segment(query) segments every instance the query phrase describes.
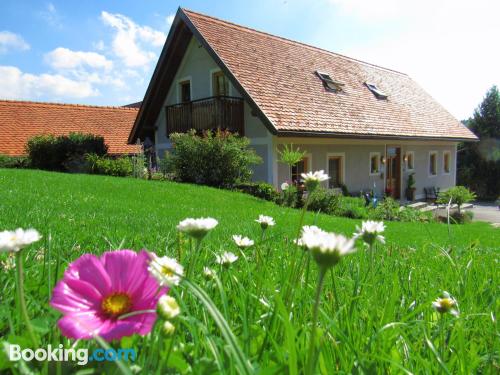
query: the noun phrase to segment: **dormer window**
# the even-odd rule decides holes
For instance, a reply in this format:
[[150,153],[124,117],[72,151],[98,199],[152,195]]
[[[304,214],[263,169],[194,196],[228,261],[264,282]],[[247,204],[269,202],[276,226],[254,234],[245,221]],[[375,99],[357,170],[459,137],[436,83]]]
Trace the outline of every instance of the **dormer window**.
[[366,82],[365,83],[365,84],[368,88],[375,96],[378,99],[387,99],[388,95],[381,90],[374,84]]
[[342,86],[344,86],[344,84],[340,82],[336,81],[331,78],[329,74],[318,71],[315,72],[322,81],[325,88],[329,91],[335,92],[339,92],[342,91]]

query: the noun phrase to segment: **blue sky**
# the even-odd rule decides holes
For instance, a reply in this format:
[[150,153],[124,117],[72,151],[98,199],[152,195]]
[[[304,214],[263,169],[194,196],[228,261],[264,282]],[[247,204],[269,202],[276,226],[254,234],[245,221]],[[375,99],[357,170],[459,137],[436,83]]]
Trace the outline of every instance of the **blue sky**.
[[142,99],[176,10],[180,6],[261,30],[317,46],[407,73],[459,119],[470,116],[488,88],[494,84],[500,85],[500,52],[498,48],[500,2],[496,0],[459,1],[455,0],[315,0],[189,1],[175,2],[170,0],[114,1],[36,1],[2,0],[0,4],[0,99],[20,99],[106,105],[121,105]]

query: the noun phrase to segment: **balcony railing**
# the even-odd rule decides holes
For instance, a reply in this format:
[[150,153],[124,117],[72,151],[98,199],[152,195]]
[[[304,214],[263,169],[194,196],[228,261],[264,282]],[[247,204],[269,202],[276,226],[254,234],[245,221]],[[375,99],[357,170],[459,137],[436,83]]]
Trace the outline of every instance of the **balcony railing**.
[[178,132],[182,133],[194,129],[200,132],[206,130],[210,130],[219,128],[243,135],[244,127],[244,115],[243,98],[224,96],[218,96],[201,99],[169,106],[166,107],[167,135]]

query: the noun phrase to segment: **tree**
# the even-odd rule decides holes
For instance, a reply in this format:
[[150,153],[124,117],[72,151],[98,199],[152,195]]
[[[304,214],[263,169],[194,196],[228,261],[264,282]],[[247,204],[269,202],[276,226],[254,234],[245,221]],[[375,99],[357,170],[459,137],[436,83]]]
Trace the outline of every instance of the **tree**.
[[480,138],[480,141],[461,144],[459,148],[458,159],[458,183],[466,186],[475,191],[481,199],[494,200],[500,195],[500,94],[496,86],[492,86],[486,94],[482,102],[474,112],[473,117],[463,122]]
[[469,122],[470,128],[480,139],[487,138],[500,138],[500,94],[496,86],[492,86],[487,93],[483,101],[475,111],[473,117]]

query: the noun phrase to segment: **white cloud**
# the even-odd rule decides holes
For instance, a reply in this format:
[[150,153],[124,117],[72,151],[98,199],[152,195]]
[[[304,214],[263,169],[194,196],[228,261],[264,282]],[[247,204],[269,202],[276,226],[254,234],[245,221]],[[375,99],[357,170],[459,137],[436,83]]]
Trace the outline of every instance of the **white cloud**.
[[169,26],[172,25],[173,22],[175,18],[175,14],[173,13],[171,14],[166,17],[166,21]]
[[0,31],[0,54],[5,53],[11,50],[18,50],[22,51],[30,49],[30,45],[19,35],[8,31]]
[[51,26],[58,29],[62,28],[62,25],[61,18],[54,5],[55,4],[48,2],[50,3],[47,3],[44,10],[39,13],[41,17],[42,18]]
[[495,36],[500,35],[500,24],[497,19],[500,9],[500,2],[492,0],[477,0],[473,2],[422,0],[417,2],[386,0],[371,1],[357,0],[328,0],[340,11],[352,16],[353,21],[359,20],[361,27],[374,30],[373,34],[362,41],[358,39],[338,52],[386,67],[396,69],[408,74],[458,119],[468,118],[480,102],[488,88],[494,84],[500,85],[500,50],[494,47]]
[[114,64],[104,56],[98,53],[94,52],[73,51],[67,48],[59,47],[50,52],[45,55],[45,61],[52,67],[56,69],[73,69],[87,67],[98,69],[110,70]]
[[99,41],[93,43],[93,48],[99,51],[104,51],[105,49],[105,44],[103,40],[99,40]]
[[145,67],[156,58],[156,53],[151,50],[151,47],[157,48],[162,46],[166,38],[165,34],[148,26],[140,26],[127,17],[120,14],[113,14],[103,11],[101,14],[101,18],[104,23],[112,27],[115,31],[115,35],[113,36],[112,47],[114,54],[120,58],[127,67]]
[[42,97],[44,100],[79,99],[91,97],[99,95],[99,91],[91,86],[91,82],[79,82],[57,74],[43,74],[37,75],[22,72],[19,68],[11,66],[0,66],[0,97],[10,99],[36,99]]

